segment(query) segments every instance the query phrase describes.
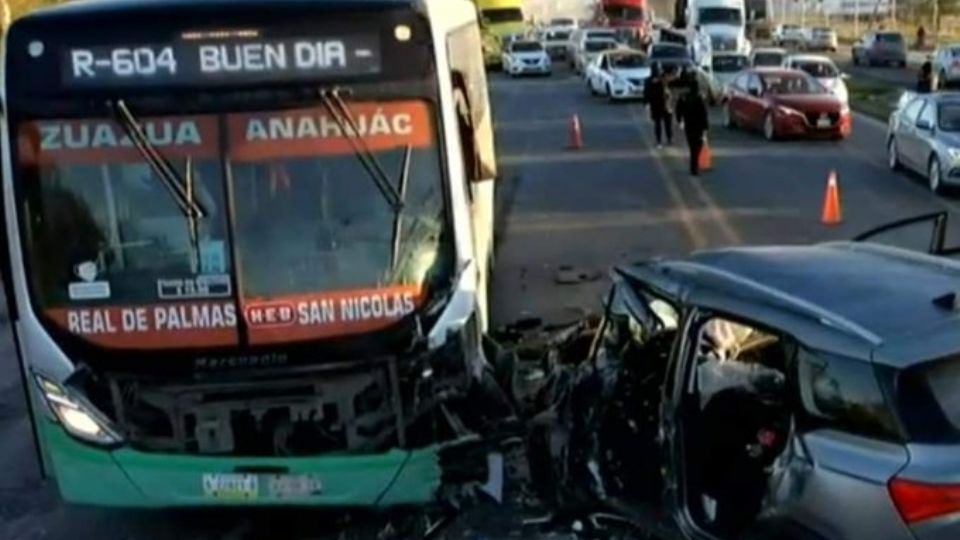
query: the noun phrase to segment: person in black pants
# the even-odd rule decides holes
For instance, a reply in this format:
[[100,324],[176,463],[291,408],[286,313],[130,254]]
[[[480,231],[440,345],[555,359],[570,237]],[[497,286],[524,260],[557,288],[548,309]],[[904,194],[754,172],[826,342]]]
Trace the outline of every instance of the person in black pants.
[[672,144],[673,132],[673,120],[670,105],[669,93],[666,80],[658,64],[653,64],[650,77],[646,80],[644,88],[644,98],[647,103],[654,126],[655,137],[658,149],[662,146],[663,137],[665,133],[667,144]]
[[688,87],[682,99],[678,104],[678,113],[683,122],[686,138],[690,151],[690,173],[696,177],[699,173],[699,155],[703,148],[706,134],[708,130],[708,118],[707,107],[699,88],[699,84],[696,78],[690,78],[687,83]]

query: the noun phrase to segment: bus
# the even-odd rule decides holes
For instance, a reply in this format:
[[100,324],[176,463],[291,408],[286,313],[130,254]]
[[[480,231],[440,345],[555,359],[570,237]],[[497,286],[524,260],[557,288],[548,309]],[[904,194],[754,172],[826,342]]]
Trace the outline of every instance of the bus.
[[90,0],[49,8],[15,21],[5,38],[2,135],[4,235],[3,280],[40,463],[67,503],[139,508],[256,505],[380,507],[430,504],[448,483],[489,481],[494,446],[484,424],[505,401],[492,387],[481,340],[487,321],[486,293],[493,236],[494,143],[476,12],[469,0],[375,0],[364,2],[293,0],[220,0]]
[[647,45],[651,38],[649,26],[649,16],[647,12],[647,0],[602,0],[598,5],[599,9],[598,18],[608,26],[621,30],[628,39],[638,44]]

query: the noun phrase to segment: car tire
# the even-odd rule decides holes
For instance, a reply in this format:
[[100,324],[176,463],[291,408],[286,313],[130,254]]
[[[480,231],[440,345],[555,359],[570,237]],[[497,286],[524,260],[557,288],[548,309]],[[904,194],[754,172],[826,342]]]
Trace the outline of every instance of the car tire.
[[902,167],[900,160],[895,138],[891,136],[887,146],[888,158],[888,165],[891,170],[896,171],[900,170]]
[[933,193],[940,194],[944,191],[942,179],[942,167],[936,155],[932,155],[928,161],[927,172],[928,186]]
[[737,127],[733,119],[729,104],[728,104],[723,108],[722,119],[722,123],[725,128],[733,130]]
[[769,141],[775,141],[778,137],[776,131],[776,126],[774,116],[772,112],[767,112],[764,118],[763,129],[763,133],[765,138]]

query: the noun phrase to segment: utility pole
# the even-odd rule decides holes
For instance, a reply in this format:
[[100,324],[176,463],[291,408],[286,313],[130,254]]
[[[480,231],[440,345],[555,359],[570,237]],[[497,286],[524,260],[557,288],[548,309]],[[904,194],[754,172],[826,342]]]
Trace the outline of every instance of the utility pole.
[[854,33],[856,38],[859,39],[860,33],[859,24],[860,4],[860,0],[853,0],[854,6]]

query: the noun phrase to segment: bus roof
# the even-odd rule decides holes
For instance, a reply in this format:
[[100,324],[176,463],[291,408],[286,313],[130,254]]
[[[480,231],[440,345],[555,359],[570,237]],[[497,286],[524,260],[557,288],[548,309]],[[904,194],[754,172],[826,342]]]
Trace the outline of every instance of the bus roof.
[[253,6],[267,4],[280,7],[323,4],[333,8],[359,7],[384,8],[422,4],[438,1],[436,0],[156,0],[149,2],[138,0],[75,0],[36,10],[26,17],[30,18],[62,15],[95,14],[106,12],[125,11],[139,11],[148,12],[173,8],[189,8]]

